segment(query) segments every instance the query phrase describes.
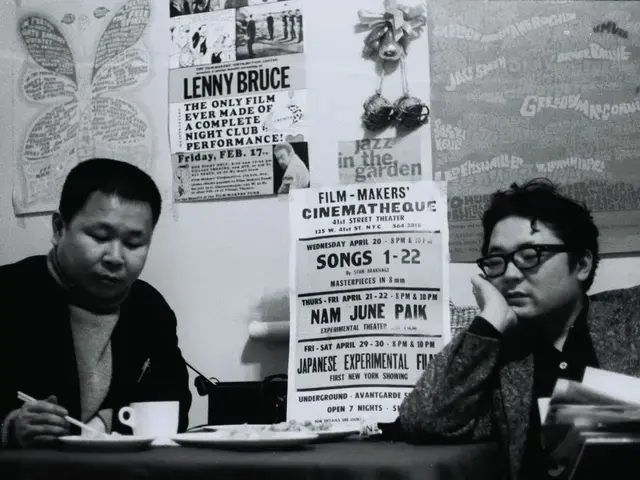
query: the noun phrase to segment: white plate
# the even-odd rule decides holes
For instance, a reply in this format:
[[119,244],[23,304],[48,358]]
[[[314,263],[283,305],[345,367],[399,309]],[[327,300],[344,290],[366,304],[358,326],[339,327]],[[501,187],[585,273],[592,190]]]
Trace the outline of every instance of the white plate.
[[286,449],[304,446],[319,437],[315,434],[304,432],[269,432],[268,436],[257,438],[247,438],[242,436],[234,437],[230,437],[225,431],[217,431],[213,432],[193,433],[185,433],[174,436],[172,440],[182,446],[188,446],[218,448],[241,450],[259,450]]
[[[310,433],[319,436],[316,440],[318,442],[339,440],[355,434],[360,434],[360,428],[347,425],[335,425],[330,430],[312,431],[303,430],[299,433]],[[273,425],[265,424],[246,424],[242,425],[213,425],[202,427],[207,430],[218,431],[223,431],[233,429],[238,429],[252,427],[258,428],[279,433],[297,433],[297,431],[286,431],[270,430]]]
[[66,446],[76,449],[89,450],[114,451],[130,451],[141,450],[149,447],[154,440],[154,437],[141,437],[125,435],[116,435],[98,439],[93,439],[88,437],[78,436],[65,436],[59,437],[59,441]]
[[348,426],[340,427],[339,426],[326,431],[320,431],[314,432],[319,436],[318,441],[333,441],[346,438],[352,435],[359,434],[360,430],[359,428],[347,427]]

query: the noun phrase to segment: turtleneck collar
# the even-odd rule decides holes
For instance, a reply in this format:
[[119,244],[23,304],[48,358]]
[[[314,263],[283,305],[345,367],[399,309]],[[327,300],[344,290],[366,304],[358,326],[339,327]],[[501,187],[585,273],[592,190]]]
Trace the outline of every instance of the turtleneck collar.
[[63,269],[60,264],[55,246],[49,252],[47,256],[47,264],[48,270],[56,282],[67,294],[69,304],[78,306],[88,311],[100,314],[112,313],[118,311],[120,306],[129,294],[129,288],[121,296],[111,299],[103,299],[90,295],[78,285],[73,283],[65,274]]

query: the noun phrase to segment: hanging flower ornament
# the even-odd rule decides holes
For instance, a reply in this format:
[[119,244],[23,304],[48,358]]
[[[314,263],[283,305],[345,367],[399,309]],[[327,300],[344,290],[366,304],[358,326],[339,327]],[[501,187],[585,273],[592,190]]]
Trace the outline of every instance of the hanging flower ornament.
[[359,10],[358,15],[361,27],[371,30],[364,41],[365,45],[363,52],[365,56],[370,57],[377,55],[384,60],[398,61],[405,52],[409,41],[418,38],[426,22],[425,5],[410,7],[398,4],[396,0],[384,0],[384,12],[376,12],[366,9]]
[[[395,123],[399,127],[407,130],[416,128],[428,122],[429,108],[418,98],[410,95],[407,77],[405,58],[409,41],[418,38],[426,22],[425,5],[409,7],[398,4],[396,0],[384,0],[384,12],[375,12],[368,10],[358,10],[359,24],[370,30],[365,40],[364,55],[382,62],[382,66],[379,85],[375,93],[365,101],[363,108],[362,121],[365,128],[371,131],[379,131]],[[389,102],[382,94],[382,87],[385,75],[384,63],[400,61],[403,95],[393,103]]]

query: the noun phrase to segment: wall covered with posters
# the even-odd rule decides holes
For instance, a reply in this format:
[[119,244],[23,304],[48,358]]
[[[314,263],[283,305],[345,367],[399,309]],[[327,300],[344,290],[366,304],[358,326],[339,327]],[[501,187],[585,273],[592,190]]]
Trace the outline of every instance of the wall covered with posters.
[[[134,83],[110,96],[135,106],[148,128],[139,146],[149,153],[149,168],[161,188],[165,203],[143,278],[159,288],[178,315],[181,346],[187,359],[207,374],[223,380],[251,380],[286,371],[287,345],[275,347],[248,340],[248,324],[253,320],[279,320],[288,318],[288,197],[276,194],[285,176],[274,145],[288,142],[307,169],[312,186],[431,178],[431,124],[404,131],[391,124],[373,133],[362,127],[363,104],[379,90],[392,103],[407,93],[430,105],[428,36],[424,31],[410,43],[405,68],[383,68],[362,51],[371,29],[358,17],[358,9],[369,9],[374,16],[382,11],[382,0],[292,0],[288,2],[240,2],[226,13],[223,2],[209,2],[219,10],[170,16],[171,1],[155,2],[140,43],[135,45],[147,74],[131,79]],[[0,264],[47,251],[50,245],[51,224],[49,215],[15,217],[14,191],[17,159],[23,154],[26,125],[38,118],[49,104],[13,98],[23,79],[24,55],[14,2],[0,2],[0,56],[6,68],[0,69],[0,144],[4,147],[0,165]],[[217,101],[253,97],[254,105],[236,105],[245,108],[259,106],[260,98],[273,97],[273,111],[254,115],[255,124],[231,126],[260,128],[263,142],[256,145],[239,145],[223,131],[223,145],[188,150],[185,101],[194,94],[196,71],[203,77],[248,71],[248,64],[260,69],[304,65],[304,75],[289,74],[290,87],[271,92],[222,92]],[[640,260],[624,257],[604,260],[593,288],[597,291],[640,283]],[[179,165],[196,161],[194,154],[213,155],[228,162],[229,182],[207,189],[206,183],[195,189],[196,173],[180,174]],[[469,264],[453,264],[451,274],[451,298],[457,305],[474,303],[468,281],[476,268]],[[101,6],[108,10],[103,17],[87,16],[103,30],[90,30],[95,48],[111,20],[126,0],[104,0]],[[70,43],[79,41],[86,32],[79,29],[79,14],[74,23],[57,23]],[[204,423],[206,416],[206,400],[195,393],[191,424]],[[247,179],[257,198],[228,198],[230,193],[244,191],[237,178]],[[181,120],[184,138],[169,138],[171,119]],[[276,142],[265,142],[264,125],[282,137]],[[193,45],[194,35],[204,24],[207,40]],[[49,5],[63,2],[20,0],[20,9],[33,4]],[[93,148],[113,148],[100,137],[94,136]],[[294,126],[291,106],[296,104],[303,115]],[[219,115],[210,98],[206,109],[197,113]],[[273,40],[267,18],[277,11],[280,16],[273,24]],[[181,115],[172,116],[172,105],[182,105]],[[88,62],[95,62],[96,51],[86,50]],[[288,33],[286,40],[283,19],[286,12]],[[248,119],[238,111],[236,121]],[[180,51],[191,42],[189,54]],[[240,157],[245,165],[231,163]],[[100,98],[94,91],[88,98]],[[249,27],[252,16],[256,27]]]

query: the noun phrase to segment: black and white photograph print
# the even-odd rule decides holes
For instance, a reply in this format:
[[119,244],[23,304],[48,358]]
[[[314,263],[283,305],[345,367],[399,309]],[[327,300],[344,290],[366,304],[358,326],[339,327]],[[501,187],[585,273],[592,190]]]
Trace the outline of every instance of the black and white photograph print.
[[274,193],[281,195],[287,194],[294,189],[308,188],[310,185],[310,177],[308,151],[308,146],[307,142],[285,142],[273,145],[274,169]]
[[225,0],[170,0],[170,17],[211,12],[225,8]]
[[189,67],[222,63],[236,60],[235,33],[235,10],[222,10],[218,12],[177,17],[170,20],[171,43],[169,61],[169,69]]
[[293,54],[303,52],[304,36],[302,5],[302,0],[269,3],[238,9],[236,17],[236,56],[238,60]]

